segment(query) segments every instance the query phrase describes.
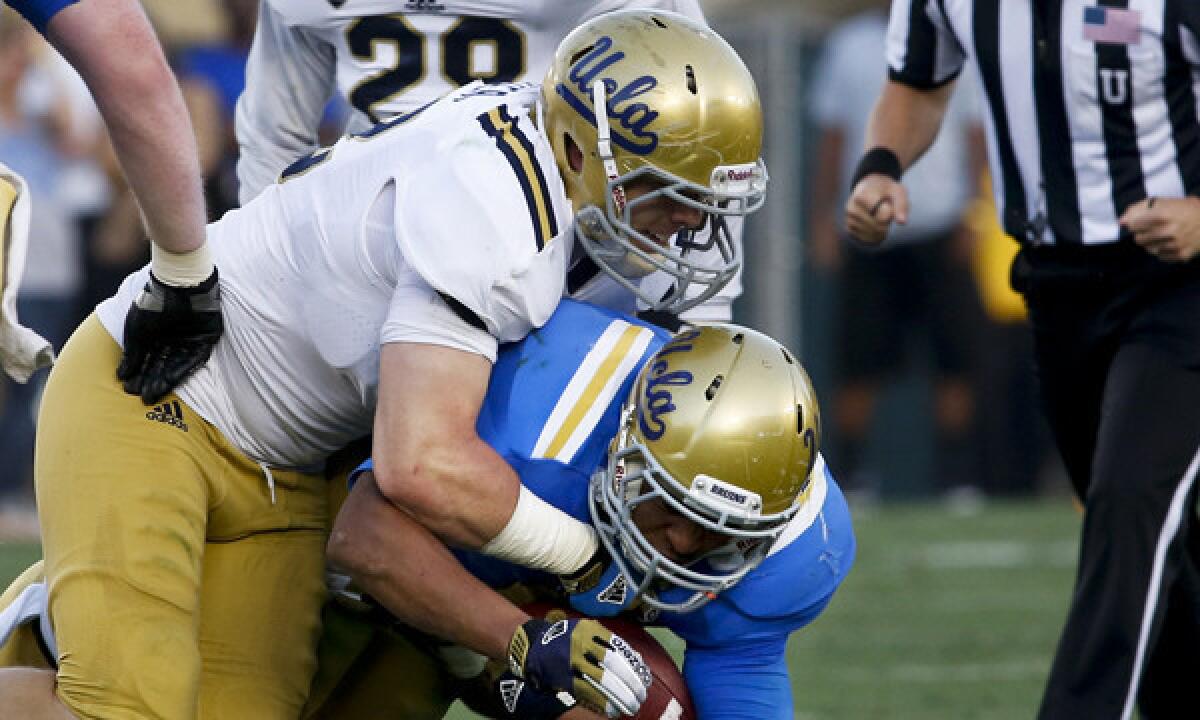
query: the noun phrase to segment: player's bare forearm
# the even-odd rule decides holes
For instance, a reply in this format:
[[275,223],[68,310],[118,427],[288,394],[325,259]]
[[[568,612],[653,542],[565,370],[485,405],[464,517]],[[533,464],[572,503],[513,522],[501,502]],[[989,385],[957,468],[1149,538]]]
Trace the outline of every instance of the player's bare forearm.
[[496,659],[504,659],[513,633],[529,616],[469,573],[438,538],[410,516],[390,502],[380,493],[372,473],[365,473],[359,479],[340,511],[331,534],[328,547],[330,561],[350,574],[358,586],[404,623]]
[[491,363],[480,355],[435,345],[391,342],[382,347],[379,396],[376,414],[373,451],[377,481],[383,495],[422,523],[447,543],[476,550],[501,533],[513,513],[520,490],[520,480],[510,466],[489,446],[479,438],[474,428],[490,376]]
[[121,165],[143,212],[151,237],[161,248],[173,253],[187,253],[200,247],[204,241],[205,214],[200,171],[194,135],[178,84],[164,57],[156,36],[139,4],[131,0],[84,0],[57,13],[47,27],[47,37],[79,72],[88,85],[104,119]]
[[479,354],[433,344],[386,342],[381,351],[380,380],[373,443],[376,479],[382,495],[450,545],[476,550],[516,564],[561,575],[573,574],[596,555],[596,533],[589,525],[552,506],[523,487],[515,471],[476,433],[476,422],[490,378],[491,362]]
[[932,90],[919,89],[889,80],[886,84],[872,112],[864,140],[864,150],[880,146],[891,149],[900,161],[902,168],[906,169],[916,162],[932,144],[940,129],[954,86],[953,82]]

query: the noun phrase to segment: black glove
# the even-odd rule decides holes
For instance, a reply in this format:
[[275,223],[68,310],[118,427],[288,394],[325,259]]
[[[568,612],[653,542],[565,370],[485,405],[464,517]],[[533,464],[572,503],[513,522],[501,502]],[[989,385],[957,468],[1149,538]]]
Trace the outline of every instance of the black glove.
[[218,275],[215,267],[210,277],[198,286],[181,288],[164,284],[151,273],[145,286],[132,305],[124,325],[124,354],[117,370],[117,377],[129,394],[138,395],[148,405],[158,401],[206,362],[223,331]]
[[518,628],[510,641],[508,656],[510,669],[515,676],[528,682],[541,691],[551,693],[564,689],[585,707],[613,717],[617,714],[634,715],[645,700],[652,681],[652,675],[640,655],[628,643],[596,621],[588,618],[556,619],[553,614],[546,619],[531,618]]
[[501,663],[491,661],[480,675],[466,683],[460,693],[460,698],[467,707],[477,714],[487,718],[519,718],[523,720],[556,720],[572,707],[574,702],[567,693],[557,693],[551,690],[541,690],[515,675]]

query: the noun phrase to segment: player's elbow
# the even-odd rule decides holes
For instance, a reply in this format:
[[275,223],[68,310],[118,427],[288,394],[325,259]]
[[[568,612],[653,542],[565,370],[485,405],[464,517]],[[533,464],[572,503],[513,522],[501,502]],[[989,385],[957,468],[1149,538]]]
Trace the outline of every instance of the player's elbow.
[[386,459],[376,455],[376,480],[382,495],[444,541],[453,545],[472,548],[480,548],[499,533],[512,511],[519,489],[519,481],[509,466],[481,439],[461,435],[422,444],[416,452],[390,453]]
[[329,563],[335,567],[348,573],[354,572],[358,559],[356,549],[359,543],[352,528],[344,528],[337,524],[331,532],[326,547],[326,556]]
[[327,560],[331,565],[358,580],[376,575],[386,564],[383,558],[376,556],[382,545],[371,538],[372,525],[339,515],[329,536],[326,547]]
[[435,529],[444,524],[452,514],[456,481],[452,466],[443,460],[443,450],[432,448],[425,448],[415,455],[416,460],[402,460],[394,462],[376,460],[376,481],[382,495],[395,505],[430,528]]

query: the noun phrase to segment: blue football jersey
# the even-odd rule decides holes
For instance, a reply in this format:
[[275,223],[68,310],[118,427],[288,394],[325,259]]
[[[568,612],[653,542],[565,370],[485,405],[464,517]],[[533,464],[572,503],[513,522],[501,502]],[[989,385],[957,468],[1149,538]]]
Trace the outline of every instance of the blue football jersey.
[[[565,299],[546,325],[519,342],[501,347],[478,423],[478,433],[517,471],[524,485],[541,498],[584,522],[591,522],[587,502],[588,479],[605,462],[608,446],[618,429],[619,412],[642,365],[670,338],[666,332],[612,311]],[[684,673],[701,718],[792,719],[793,709],[785,652],[788,635],[812,621],[826,606],[854,562],[855,542],[845,498],[821,459],[817,459],[809,501],[777,541],[768,557],[736,586],[694,612],[686,614],[643,612],[642,622],[669,628],[686,642]],[[455,550],[460,562],[488,585],[499,588],[518,583],[535,585],[555,582],[548,574],[473,552]]]

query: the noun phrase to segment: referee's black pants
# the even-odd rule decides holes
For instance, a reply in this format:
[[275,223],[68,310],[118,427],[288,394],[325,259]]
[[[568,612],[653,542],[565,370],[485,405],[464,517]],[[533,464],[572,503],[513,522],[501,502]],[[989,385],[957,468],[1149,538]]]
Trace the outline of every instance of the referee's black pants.
[[1162,263],[1129,243],[1108,248],[1023,250],[1014,265],[1013,282],[1029,303],[1043,403],[1074,487],[1086,507],[1075,588],[1038,717],[1044,720],[1102,720],[1131,717],[1136,705],[1145,720],[1195,716],[1196,668],[1200,668],[1200,555],[1195,505],[1197,472],[1200,467],[1200,261],[1178,266]]

